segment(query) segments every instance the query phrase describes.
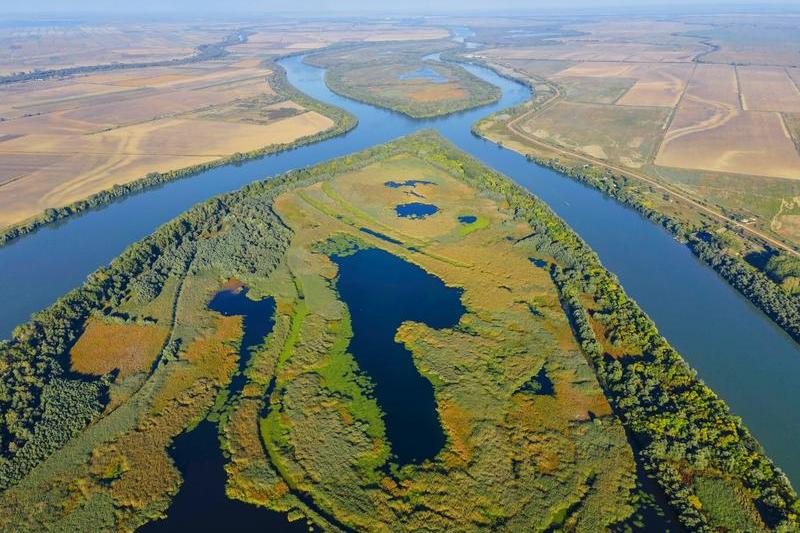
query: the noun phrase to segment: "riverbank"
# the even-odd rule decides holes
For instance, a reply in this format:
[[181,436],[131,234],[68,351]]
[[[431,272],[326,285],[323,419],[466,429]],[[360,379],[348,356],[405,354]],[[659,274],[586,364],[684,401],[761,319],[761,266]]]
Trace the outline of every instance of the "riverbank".
[[316,112],[330,119],[334,124],[331,128],[312,135],[303,136],[289,143],[267,145],[261,148],[243,153],[237,153],[202,164],[164,172],[150,172],[144,177],[94,194],[89,197],[59,208],[49,208],[38,216],[25,222],[5,228],[0,232],[0,247],[20,237],[30,233],[42,227],[90,210],[102,207],[132,194],[173,181],[191,177],[214,168],[238,164],[250,160],[294,149],[301,146],[318,142],[346,133],[356,127],[357,121],[355,117],[339,108],[327,105],[304,94],[292,86],[286,78],[286,71],[277,63],[271,63],[272,72],[265,81],[283,101],[292,101],[308,111]]
[[[529,160],[593,187],[637,211],[647,218],[663,227],[751,302],[800,344],[800,300],[796,295],[788,293],[766,273],[745,259],[748,254],[759,256],[777,254],[779,250],[789,255],[796,254],[794,250],[770,239],[744,233],[739,237],[743,242],[732,241],[731,232],[742,232],[741,224],[699,210],[688,215],[686,210],[675,204],[684,201],[670,190],[639,182],[606,166],[575,156],[564,150],[551,151],[545,143],[532,144],[508,128],[510,124],[522,116],[538,111],[540,107],[549,104],[549,101],[519,106],[482,119],[472,127],[473,133],[525,156]],[[514,77],[512,72],[504,69],[500,75]],[[486,68],[499,69],[495,65],[483,64]],[[749,238],[753,241],[749,248],[746,243]]]

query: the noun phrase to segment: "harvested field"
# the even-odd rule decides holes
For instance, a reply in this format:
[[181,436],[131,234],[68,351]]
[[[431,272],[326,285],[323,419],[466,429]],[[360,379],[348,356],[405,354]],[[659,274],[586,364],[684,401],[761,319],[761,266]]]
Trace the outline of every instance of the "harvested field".
[[591,103],[612,104],[628,92],[635,83],[633,79],[627,78],[562,77],[557,81],[564,90],[564,95],[567,100],[578,102]]
[[784,68],[774,67],[737,67],[743,106],[744,110],[787,112],[800,112],[800,91]]
[[208,62],[201,69],[196,65],[113,71],[58,80],[13,84],[0,88],[0,115],[6,119],[0,123],[0,227],[21,222],[50,207],[63,206],[116,185],[139,179],[151,172],[162,172],[208,162],[238,152],[249,152],[269,145],[288,143],[333,127],[331,120],[315,112],[308,112],[294,102],[281,102],[266,80],[271,71],[259,62],[237,60]]
[[686,97],[711,104],[715,103],[732,108],[739,108],[740,104],[736,74],[734,67],[729,65],[705,64],[698,64],[687,86]]
[[84,332],[72,349],[70,355],[71,369],[77,372],[94,375],[102,375],[118,369],[120,380],[134,373],[148,371],[162,346],[168,333],[167,328],[154,325],[145,325],[109,322],[101,319],[90,319]]
[[633,86],[622,98],[617,101],[617,105],[636,106],[650,106],[673,107],[677,104],[692,71],[692,66],[688,64],[674,65],[659,65],[650,64],[646,65],[636,65],[627,75],[636,78],[636,82]]
[[149,172],[171,170],[211,161],[235,152],[246,152],[273,144],[287,143],[332,127],[333,121],[316,112],[306,112],[266,124],[175,118],[152,121],[91,135],[78,136],[33,134],[0,144],[0,153],[4,167],[10,155],[15,166],[5,172],[16,174],[17,179],[2,186],[0,197],[0,226],[10,225],[34,215],[49,207],[65,205],[97,192],[141,178]]
[[709,108],[695,103],[688,103],[679,109],[655,161],[659,165],[683,168],[796,179],[800,179],[800,157],[778,113],[731,110],[724,114],[709,114]]
[[580,77],[603,78],[634,78],[629,73],[634,69],[635,65],[626,63],[604,62],[580,62],[569,67],[555,74],[552,78],[557,79],[565,77]]
[[651,159],[655,151],[668,114],[667,109],[587,104],[560,101],[522,125],[523,130],[541,139],[583,152],[593,157],[618,161],[628,166],[639,167]]

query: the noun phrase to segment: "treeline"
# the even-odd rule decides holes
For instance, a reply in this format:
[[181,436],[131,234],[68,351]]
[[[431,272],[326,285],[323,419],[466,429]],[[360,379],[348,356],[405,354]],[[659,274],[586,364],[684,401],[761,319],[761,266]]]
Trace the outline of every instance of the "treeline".
[[696,255],[709,265],[742,294],[746,297],[792,337],[795,341],[800,342],[800,301],[796,296],[789,294],[779,285],[738,257],[731,254],[711,237],[701,238],[694,236],[689,241],[689,246]]
[[800,343],[800,299],[785,290],[779,281],[791,278],[791,272],[796,272],[787,265],[782,269],[777,265],[795,263],[785,256],[778,255],[771,259],[775,278],[773,279],[750,264],[740,255],[732,251],[715,237],[701,228],[691,226],[650,207],[643,202],[640,196],[625,186],[627,179],[590,165],[581,168],[566,166],[553,159],[539,159],[529,155],[528,159],[590,185],[639,212],[644,216],[665,228],[677,239],[687,244],[691,251],[719,274],[730,284],[768,316],[794,339]]
[[117,63],[71,67],[58,69],[38,70],[27,72],[19,72],[4,76],[0,76],[0,85],[26,81],[62,78],[76,75],[110,71],[115,70],[184,65],[193,63],[222,58],[228,54],[226,48],[231,45],[245,43],[250,33],[242,29],[232,34],[227,36],[221,42],[199,45],[195,50],[195,54],[189,57],[158,61],[131,63]]
[[[693,479],[721,478],[742,486],[766,526],[772,529],[797,529],[798,499],[785,475],[775,466],[738,418],[696,375],[658,332],[654,324],[625,293],[614,276],[603,267],[595,253],[543,203],[509,180],[450,148],[431,149],[425,146],[442,146],[437,137],[425,133],[405,140],[414,153],[424,153],[450,173],[487,192],[505,199],[518,217],[531,225],[535,233],[526,243],[555,259],[553,278],[573,320],[577,336],[619,418],[636,441],[646,470],[660,485],[685,527],[693,531],[711,530],[719,526],[703,511],[693,487]],[[619,359],[610,357],[595,336],[579,295],[590,295],[597,309],[592,311],[594,319],[602,323],[610,341],[640,354]]]
[[[0,490],[13,485],[28,472],[101,415],[109,400],[107,396],[111,376],[96,378],[68,372],[70,349],[82,333],[87,319],[94,312],[110,310],[129,297],[149,302],[162,291],[164,284],[172,275],[211,269],[243,280],[251,276],[267,278],[281,260],[288,245],[291,233],[272,210],[272,200],[287,189],[312,178],[307,170],[292,171],[279,179],[259,182],[200,204],[163,226],[152,235],[133,245],[109,265],[94,272],[82,286],[68,293],[47,309],[34,315],[28,323],[15,328],[10,340],[0,343],[0,438]],[[164,351],[174,351],[174,346],[167,345]],[[165,364],[174,357],[161,357]]]
[[305,108],[319,112],[334,121],[334,127],[328,130],[305,136],[289,143],[275,144],[245,153],[238,153],[206,163],[164,172],[152,172],[140,179],[102,191],[63,207],[47,209],[39,215],[22,224],[12,226],[0,232],[0,246],[44,226],[91,209],[102,207],[130,194],[179,179],[190,177],[214,168],[290,150],[303,145],[318,142],[344,133],[355,127],[357,122],[354,116],[343,110],[320,102],[310,98],[293,87],[288,81],[285,70],[279,64],[273,64],[271,74],[266,78],[270,85],[283,100],[293,100]]

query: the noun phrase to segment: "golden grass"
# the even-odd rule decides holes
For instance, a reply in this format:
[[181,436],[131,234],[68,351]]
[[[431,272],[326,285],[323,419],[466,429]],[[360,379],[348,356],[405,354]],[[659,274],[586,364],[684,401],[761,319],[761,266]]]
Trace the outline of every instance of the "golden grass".
[[414,101],[421,102],[432,102],[445,101],[467,98],[467,93],[456,83],[443,83],[441,84],[427,84],[421,87],[414,87],[405,91],[407,97]]
[[70,354],[71,370],[85,374],[102,375],[118,368],[120,379],[139,372],[148,372],[164,342],[168,333],[167,328],[154,325],[120,324],[92,318],[88,322],[84,332],[73,347]]

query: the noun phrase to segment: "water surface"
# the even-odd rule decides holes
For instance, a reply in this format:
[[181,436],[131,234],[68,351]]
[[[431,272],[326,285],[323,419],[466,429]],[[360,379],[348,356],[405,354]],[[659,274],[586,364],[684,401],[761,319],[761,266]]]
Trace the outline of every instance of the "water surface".
[[410,321],[422,323],[434,329],[453,328],[465,311],[460,300],[462,290],[447,287],[440,279],[426,272],[419,267],[383,250],[369,248],[344,257],[336,256],[332,258],[339,268],[336,286],[351,315],[353,334],[348,350],[355,358],[359,366],[372,380],[376,399],[384,414],[387,435],[394,456],[400,464],[418,463],[435,457],[445,444],[446,438],[438,417],[432,386],[429,380],[420,374],[414,364],[412,355],[403,344],[395,341],[396,332],[403,322]]
[[405,218],[422,219],[432,215],[438,212],[439,208],[436,205],[417,202],[410,202],[412,203],[398,204],[395,208],[398,217]]

